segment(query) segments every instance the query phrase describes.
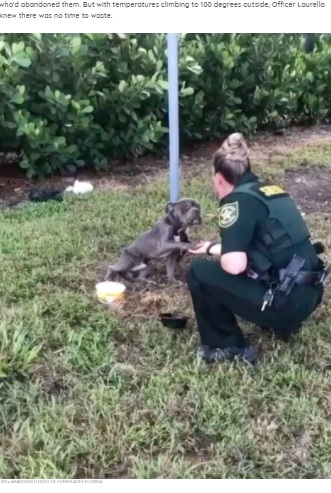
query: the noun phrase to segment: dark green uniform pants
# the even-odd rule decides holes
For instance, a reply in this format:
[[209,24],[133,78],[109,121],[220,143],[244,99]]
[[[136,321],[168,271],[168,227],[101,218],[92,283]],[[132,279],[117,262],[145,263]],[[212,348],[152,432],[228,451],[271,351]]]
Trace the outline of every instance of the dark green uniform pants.
[[280,306],[265,307],[265,311],[261,311],[264,295],[268,287],[260,281],[250,278],[243,274],[239,275],[231,275],[222,270],[218,260],[198,259],[192,261],[187,274],[187,281],[192,300],[196,318],[202,344],[215,348],[242,347],[248,344],[245,340],[242,332],[237,323],[235,315],[247,321],[257,325],[271,328],[282,336],[289,334],[298,327],[300,323],[307,319],[320,303],[323,295],[323,286],[295,286],[290,295],[286,297],[277,293],[273,301]]

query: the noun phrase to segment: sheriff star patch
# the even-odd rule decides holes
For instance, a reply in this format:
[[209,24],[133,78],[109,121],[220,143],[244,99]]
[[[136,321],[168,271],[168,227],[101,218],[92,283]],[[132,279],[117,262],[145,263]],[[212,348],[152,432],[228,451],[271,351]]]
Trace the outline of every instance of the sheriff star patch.
[[229,203],[222,206],[219,211],[219,226],[222,228],[227,228],[233,225],[237,220],[239,216],[239,211],[238,202],[232,202],[234,203]]

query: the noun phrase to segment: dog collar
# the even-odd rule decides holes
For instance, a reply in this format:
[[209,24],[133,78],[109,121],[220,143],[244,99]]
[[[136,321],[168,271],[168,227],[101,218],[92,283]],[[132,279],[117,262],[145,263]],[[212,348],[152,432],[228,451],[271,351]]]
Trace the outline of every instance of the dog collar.
[[183,226],[173,214],[171,211],[168,215],[168,219],[169,218],[171,223],[176,229],[176,233],[179,234],[184,231],[184,227]]

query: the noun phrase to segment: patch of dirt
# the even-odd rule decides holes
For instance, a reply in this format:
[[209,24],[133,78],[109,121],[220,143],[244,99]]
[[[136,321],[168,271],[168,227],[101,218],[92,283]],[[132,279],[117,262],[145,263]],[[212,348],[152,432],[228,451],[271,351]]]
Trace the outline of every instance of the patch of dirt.
[[39,386],[44,394],[48,397],[58,397],[68,394],[69,389],[64,377],[58,374],[55,370],[48,367],[46,362],[44,363],[34,365],[33,379]]
[[197,463],[198,466],[202,461],[208,461],[212,459],[213,453],[213,449],[218,442],[217,436],[208,435],[200,431],[194,431],[194,435],[190,433],[185,439],[183,436],[183,444],[182,446],[184,457],[194,459],[194,463]]
[[280,427],[280,423],[278,422],[276,417],[266,413],[263,414],[258,416],[255,420],[255,427],[256,433],[260,438],[264,439],[268,438],[269,439],[274,437],[277,433]]
[[98,478],[103,479],[125,479],[129,477],[129,468],[128,464],[118,464],[103,470],[101,472],[98,476]]
[[[68,186],[73,184],[75,179],[90,181],[97,190],[109,190],[130,189],[134,192],[136,188],[149,182],[159,176],[163,175],[167,167],[168,160],[167,156],[161,157],[150,156],[137,158],[129,162],[115,162],[109,172],[100,172],[84,169],[70,176],[57,176],[42,180],[30,179],[26,178],[23,171],[17,166],[17,157],[0,155],[0,210],[7,207],[11,207],[28,200],[28,193],[35,188],[53,187],[63,190]],[[276,155],[285,155],[307,144],[316,144],[331,140],[331,125],[321,125],[308,128],[292,128],[281,135],[276,135],[271,132],[262,132],[248,140],[251,151],[251,157],[254,162],[265,161]],[[210,163],[213,155],[226,136],[218,141],[199,143],[183,149],[181,158],[183,171],[188,170],[192,173],[200,173],[200,167]]]
[[30,191],[50,188],[62,191],[63,192],[69,185],[73,185],[75,179],[91,182],[96,190],[124,190],[130,188],[134,190],[139,186],[147,183],[157,175],[160,171],[160,166],[156,165],[151,165],[148,161],[145,165],[125,164],[108,172],[84,171],[77,176],[61,177],[53,177],[42,180],[28,179],[18,174],[13,173],[16,176],[7,176],[0,165],[0,210],[9,207],[13,207],[21,203],[29,200],[28,196]]
[[[123,319],[130,318],[130,319],[137,318],[140,320],[147,319],[158,319],[160,312],[170,312],[188,315],[187,310],[183,310],[183,306],[187,307],[187,290],[184,283],[181,285],[177,284],[172,286],[160,283],[157,285],[149,285],[145,287],[136,285],[132,291],[129,287],[125,301],[116,308],[116,312],[119,317]],[[115,309],[111,306],[110,311]]]
[[248,139],[248,142],[251,149],[251,158],[253,162],[260,160],[265,160],[276,155],[287,155],[291,153],[296,149],[304,147],[308,144],[309,146],[321,144],[325,142],[330,142],[331,136],[331,125],[319,125],[308,128],[300,127],[294,127],[287,131],[282,135],[275,135],[274,133],[266,132],[260,132],[257,136],[252,139]]
[[[287,155],[291,153],[296,149],[309,145],[315,145],[330,141],[331,137],[331,125],[317,125],[309,128],[301,127],[294,127],[284,132],[285,133],[277,136],[274,132],[262,131],[251,138],[247,138],[252,162],[265,161],[277,155]],[[183,150],[183,168],[197,164],[208,161],[211,163],[212,155],[220,146],[226,136],[225,136],[216,141],[203,143],[199,143],[189,149]]]
[[34,178],[30,179],[25,176],[25,171],[19,168],[18,161],[11,155],[5,155],[0,153],[0,210],[9,207],[13,207],[21,203],[29,200],[28,195],[30,191],[40,189],[51,188],[63,191],[70,185],[73,185],[75,179],[82,181],[88,181],[93,184],[94,188],[98,190],[116,190],[131,189],[134,191],[138,187],[147,183],[158,175],[164,172],[165,160],[161,158],[156,158],[153,156],[143,157],[123,162],[113,162],[111,170],[104,172],[84,168],[72,174],[68,173],[61,176],[53,176],[41,180]]
[[311,213],[322,212],[327,214],[331,213],[331,170],[315,168],[302,168],[286,172],[284,181],[286,189],[305,213]]
[[123,479],[128,478],[129,470],[129,466],[126,464],[118,464],[100,471],[92,466],[90,465],[80,464],[76,466],[76,471],[73,477],[75,479]]
[[[187,310],[183,310],[183,306],[187,307],[189,298],[186,285],[185,276],[187,269],[191,259],[184,257],[181,263],[182,273],[176,277],[177,281],[172,284],[169,283],[166,276],[165,262],[164,261],[157,264],[154,271],[149,277],[149,282],[138,282],[130,284],[126,281],[124,282],[127,287],[126,297],[124,301],[116,306],[112,305],[109,310],[116,310],[117,315],[122,319],[129,318],[149,319],[153,318],[157,319],[160,312],[175,312],[188,315]],[[123,282],[123,279],[117,277],[118,282]]]
[[311,458],[313,445],[313,437],[306,430],[301,436],[296,439],[291,449],[287,454],[290,461],[295,463],[303,467],[307,467]]

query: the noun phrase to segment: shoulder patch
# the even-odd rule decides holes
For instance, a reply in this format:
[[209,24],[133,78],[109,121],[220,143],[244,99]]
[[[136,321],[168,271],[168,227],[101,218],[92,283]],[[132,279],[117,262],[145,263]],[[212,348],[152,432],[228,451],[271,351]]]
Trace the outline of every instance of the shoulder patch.
[[236,202],[228,203],[223,205],[219,210],[219,226],[222,228],[227,228],[233,225],[237,220],[239,216],[239,208],[237,200]]
[[259,186],[259,191],[264,195],[267,197],[273,197],[283,195],[287,195],[286,191],[282,188],[276,185],[265,185],[260,187]]

